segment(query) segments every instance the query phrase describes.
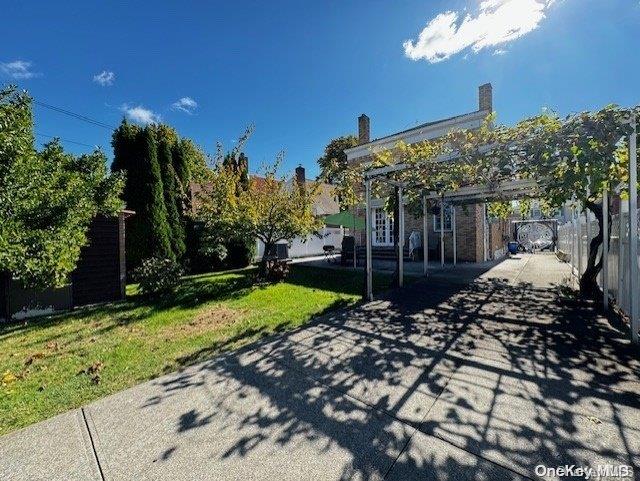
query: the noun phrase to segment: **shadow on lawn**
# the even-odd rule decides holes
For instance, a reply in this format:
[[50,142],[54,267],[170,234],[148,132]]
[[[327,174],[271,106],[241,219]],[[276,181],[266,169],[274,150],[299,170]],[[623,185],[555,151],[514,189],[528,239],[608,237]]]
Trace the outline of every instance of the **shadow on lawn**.
[[[187,388],[202,388],[208,402],[202,411],[188,405],[174,420],[177,432],[188,433],[217,465],[275,450],[295,459],[298,451],[318,458],[327,476],[342,479],[454,479],[513,479],[533,475],[537,464],[591,466],[601,463],[636,465],[640,462],[640,364],[637,351],[588,304],[560,295],[558,288],[537,288],[523,282],[514,286],[493,278],[468,285],[420,282],[379,301],[327,314],[310,325],[221,357],[158,382],[163,392],[146,401],[145,407],[161,404]],[[181,455],[179,445],[166,448],[162,459]],[[182,360],[186,365],[199,358]]]
[[[34,318],[22,322],[0,325],[0,340],[15,336],[25,335],[35,330],[45,329],[57,325],[62,321],[87,320],[87,325],[80,324],[73,330],[66,329],[62,332],[54,333],[44,339],[36,339],[33,345],[39,345],[84,332],[89,324],[94,328],[90,335],[99,336],[121,326],[125,326],[141,321],[161,312],[177,309],[193,309],[206,303],[231,301],[243,298],[253,291],[269,288],[270,284],[255,283],[256,268],[250,268],[229,272],[202,274],[183,278],[175,293],[157,298],[147,298],[137,295],[129,295],[125,301],[81,308],[71,312],[50,316]],[[327,272],[313,268],[301,266],[293,266],[291,273],[285,282],[289,284],[302,286],[312,289],[326,290],[349,295],[356,295],[361,292],[362,276],[352,272]],[[215,353],[238,344],[247,339],[253,339],[274,330],[272,326],[247,330],[230,339],[218,343],[184,358],[180,362],[195,362]],[[346,301],[338,300],[321,311],[320,315],[346,305]],[[277,333],[289,326],[289,321],[284,320],[275,327]],[[388,285],[388,280],[383,276],[379,278],[382,287]]]
[[[54,326],[62,320],[86,319],[93,321],[110,320],[95,333],[100,334],[120,325],[125,325],[139,321],[159,312],[176,308],[187,309],[194,308],[202,304],[213,301],[221,302],[240,298],[246,295],[251,289],[261,288],[252,285],[252,269],[227,273],[215,273],[184,278],[175,293],[156,298],[148,298],[138,295],[129,295],[125,301],[85,307],[69,312],[48,316],[39,317],[0,326],[0,338],[25,334],[31,331]],[[56,336],[52,336],[45,341],[54,340]],[[60,335],[69,335],[68,331]]]

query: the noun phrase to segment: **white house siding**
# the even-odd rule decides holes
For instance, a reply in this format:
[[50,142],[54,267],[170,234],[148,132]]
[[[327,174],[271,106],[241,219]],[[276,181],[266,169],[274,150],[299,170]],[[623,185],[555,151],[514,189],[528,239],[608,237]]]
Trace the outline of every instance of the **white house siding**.
[[[324,252],[324,246],[333,245],[336,249],[340,249],[344,235],[344,230],[340,228],[332,228],[326,227],[316,234],[312,234],[306,238],[296,238],[289,244],[289,258],[296,258],[322,255]],[[257,240],[257,246],[256,259],[260,259],[264,252],[264,245],[261,240]],[[285,240],[279,243],[286,243]]]

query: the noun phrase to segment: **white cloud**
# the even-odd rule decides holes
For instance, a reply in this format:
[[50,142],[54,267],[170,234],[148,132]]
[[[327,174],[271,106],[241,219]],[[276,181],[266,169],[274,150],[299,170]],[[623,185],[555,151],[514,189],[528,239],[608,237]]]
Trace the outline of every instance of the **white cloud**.
[[12,78],[17,79],[28,79],[41,76],[42,74],[31,70],[33,64],[29,61],[20,60],[16,60],[11,62],[5,63],[0,63],[0,69],[3,73]]
[[192,114],[198,105],[196,101],[189,97],[183,97],[178,100],[171,105],[172,110],[178,110],[190,114]]
[[130,106],[127,104],[122,104],[121,109],[129,119],[142,124],[159,123],[161,120],[161,116],[155,113],[151,110],[146,108],[141,105],[135,106]]
[[493,55],[499,55],[497,56],[505,55],[508,51],[504,49],[496,49],[495,51],[494,49]]
[[105,86],[110,86],[114,83],[115,79],[115,74],[111,71],[104,70],[101,72],[93,76],[93,81],[104,87]]
[[405,55],[414,61],[424,59],[431,63],[440,62],[470,47],[475,54],[485,48],[504,44],[519,38],[536,29],[545,17],[548,10],[555,0],[486,0],[481,2],[476,16],[467,13],[460,22],[461,12],[455,11],[446,11],[431,19],[415,41],[408,40],[403,43]]

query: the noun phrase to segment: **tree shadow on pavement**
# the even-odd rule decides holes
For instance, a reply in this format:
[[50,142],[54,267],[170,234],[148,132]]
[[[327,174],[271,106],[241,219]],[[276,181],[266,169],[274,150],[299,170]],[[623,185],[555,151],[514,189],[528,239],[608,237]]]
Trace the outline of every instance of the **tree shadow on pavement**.
[[[280,456],[289,457],[290,465],[281,478],[295,478],[296,461],[310,456],[308,476],[315,477],[314,467],[330,479],[505,479],[535,478],[534,466],[618,464],[640,465],[640,363],[638,353],[624,336],[599,315],[591,304],[565,296],[557,286],[542,288],[525,283],[508,283],[499,279],[479,279],[470,284],[419,282],[377,301],[324,315],[305,327],[267,339],[193,367],[194,358],[182,360],[189,368],[157,381],[161,391],[147,400],[145,408],[161,405],[194,389],[202,389],[206,400],[199,407],[186,405],[175,422],[177,432],[203,437],[202,447],[217,464],[244,459],[248,463]],[[168,447],[169,458],[180,451],[180,444]]]

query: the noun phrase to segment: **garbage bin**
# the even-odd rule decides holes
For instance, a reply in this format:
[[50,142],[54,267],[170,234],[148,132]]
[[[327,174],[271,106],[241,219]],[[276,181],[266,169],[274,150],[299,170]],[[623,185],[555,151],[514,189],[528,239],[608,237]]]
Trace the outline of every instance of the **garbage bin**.
[[508,244],[508,249],[509,253],[513,255],[517,254],[518,250],[518,242],[514,241],[510,241]]

